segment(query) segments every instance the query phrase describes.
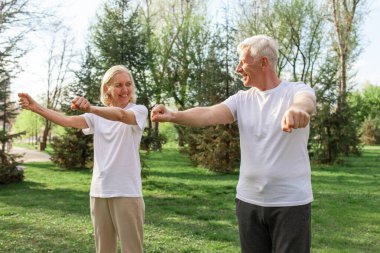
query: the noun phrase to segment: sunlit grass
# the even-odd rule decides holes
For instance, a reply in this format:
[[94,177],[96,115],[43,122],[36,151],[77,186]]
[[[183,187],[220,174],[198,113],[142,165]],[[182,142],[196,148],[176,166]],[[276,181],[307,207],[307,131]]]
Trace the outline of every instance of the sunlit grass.
[[[172,145],[167,145],[162,152],[152,152],[148,155],[141,154],[148,168],[148,177],[143,179],[143,188],[146,207],[145,236],[145,252],[201,252],[208,253],[239,252],[238,234],[235,213],[235,188],[239,174],[218,175],[201,168],[195,167]],[[28,252],[76,252],[81,253],[94,252],[94,243],[89,212],[89,188],[91,175],[91,171],[65,171],[55,167],[52,163],[30,163],[26,165],[25,182],[11,185],[0,185],[0,252],[24,253]],[[312,173],[314,196],[312,222],[313,235],[312,252],[322,253],[339,252],[377,252],[380,247],[380,214],[379,210],[380,196],[379,178],[380,174],[380,148],[365,148],[362,156],[345,158],[345,165],[326,166],[314,165]]]

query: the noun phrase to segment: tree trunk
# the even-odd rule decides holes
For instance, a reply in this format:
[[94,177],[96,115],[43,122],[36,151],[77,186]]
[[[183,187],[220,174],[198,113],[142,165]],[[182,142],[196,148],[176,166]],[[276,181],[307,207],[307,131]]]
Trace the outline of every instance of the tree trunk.
[[40,150],[43,151],[46,149],[47,143],[47,138],[51,128],[51,122],[49,120],[45,120],[45,126],[43,134],[41,143],[40,144]]

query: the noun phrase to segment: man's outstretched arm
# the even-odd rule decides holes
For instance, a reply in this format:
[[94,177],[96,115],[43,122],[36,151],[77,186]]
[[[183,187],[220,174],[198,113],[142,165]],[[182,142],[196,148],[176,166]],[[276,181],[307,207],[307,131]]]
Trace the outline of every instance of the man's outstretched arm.
[[313,94],[306,92],[302,92],[304,93],[297,94],[294,98],[293,102],[285,113],[282,119],[282,130],[286,132],[292,132],[292,129],[302,128],[306,127],[309,123],[311,114],[316,111],[316,99]]
[[163,105],[157,105],[152,111],[151,116],[151,120],[155,122],[170,122],[182,125],[197,127],[202,127],[220,124],[224,124],[233,123],[234,119],[232,114],[227,106],[223,104],[217,104],[217,105],[206,107],[197,107],[182,111],[173,112],[168,109]]

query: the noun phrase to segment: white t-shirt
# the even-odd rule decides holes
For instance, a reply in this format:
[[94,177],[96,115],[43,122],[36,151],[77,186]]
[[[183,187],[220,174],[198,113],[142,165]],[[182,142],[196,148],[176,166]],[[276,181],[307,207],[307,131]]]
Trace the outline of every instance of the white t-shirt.
[[146,107],[142,105],[138,105],[129,103],[124,109],[131,111],[135,114],[137,125],[130,125],[117,121],[108,120],[94,114],[86,113],[82,115],[85,119],[89,127],[88,129],[83,129],[84,134],[94,134],[94,163],[90,194],[91,197],[109,198],[112,197],[142,197],[141,167],[139,153],[139,147],[146,121],[148,112]]
[[306,92],[314,95],[313,89],[301,82],[296,83],[283,81],[275,88],[265,91],[261,91],[256,88],[252,88],[246,91],[240,91],[223,102],[230,110],[238,124],[240,136],[241,158],[240,173],[237,188],[237,198],[248,203],[266,207],[275,206],[294,206],[310,203],[313,199],[311,183],[311,172],[307,146],[309,134],[309,125],[305,128],[293,129],[292,133],[283,132],[281,128],[281,121],[284,114],[291,104],[295,94]]

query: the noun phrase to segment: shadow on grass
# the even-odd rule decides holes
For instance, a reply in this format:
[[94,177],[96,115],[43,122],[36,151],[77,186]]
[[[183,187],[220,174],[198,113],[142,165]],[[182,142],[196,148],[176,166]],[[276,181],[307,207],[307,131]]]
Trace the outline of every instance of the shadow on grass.
[[[7,185],[0,185],[0,201],[11,206],[43,210],[43,209],[57,211],[64,213],[85,214],[89,214],[89,188],[80,185],[84,181],[89,184],[89,179],[90,175],[88,170],[76,171],[66,171],[58,168],[49,162],[29,163],[25,164],[25,181]],[[74,179],[79,180],[74,183],[69,181]],[[85,187],[87,190],[80,190]],[[34,173],[29,173],[32,169]]]
[[[65,227],[64,229],[58,224],[55,226],[43,226],[37,221],[34,223],[26,223],[18,221],[1,219],[0,223],[0,227],[7,228],[7,230],[0,230],[0,238],[1,252],[15,252],[19,253],[40,252],[74,253],[87,253],[94,252],[94,242],[92,234],[91,232],[84,233],[83,229],[80,225],[74,229]],[[5,244],[3,240],[7,241]]]
[[6,188],[0,187],[1,190],[0,197],[1,202],[6,203],[7,205],[33,209],[44,209],[62,212],[64,213],[83,214],[89,213],[89,192],[66,189],[47,189],[44,184],[29,182],[24,182],[23,184],[19,184],[17,188],[13,187]]

